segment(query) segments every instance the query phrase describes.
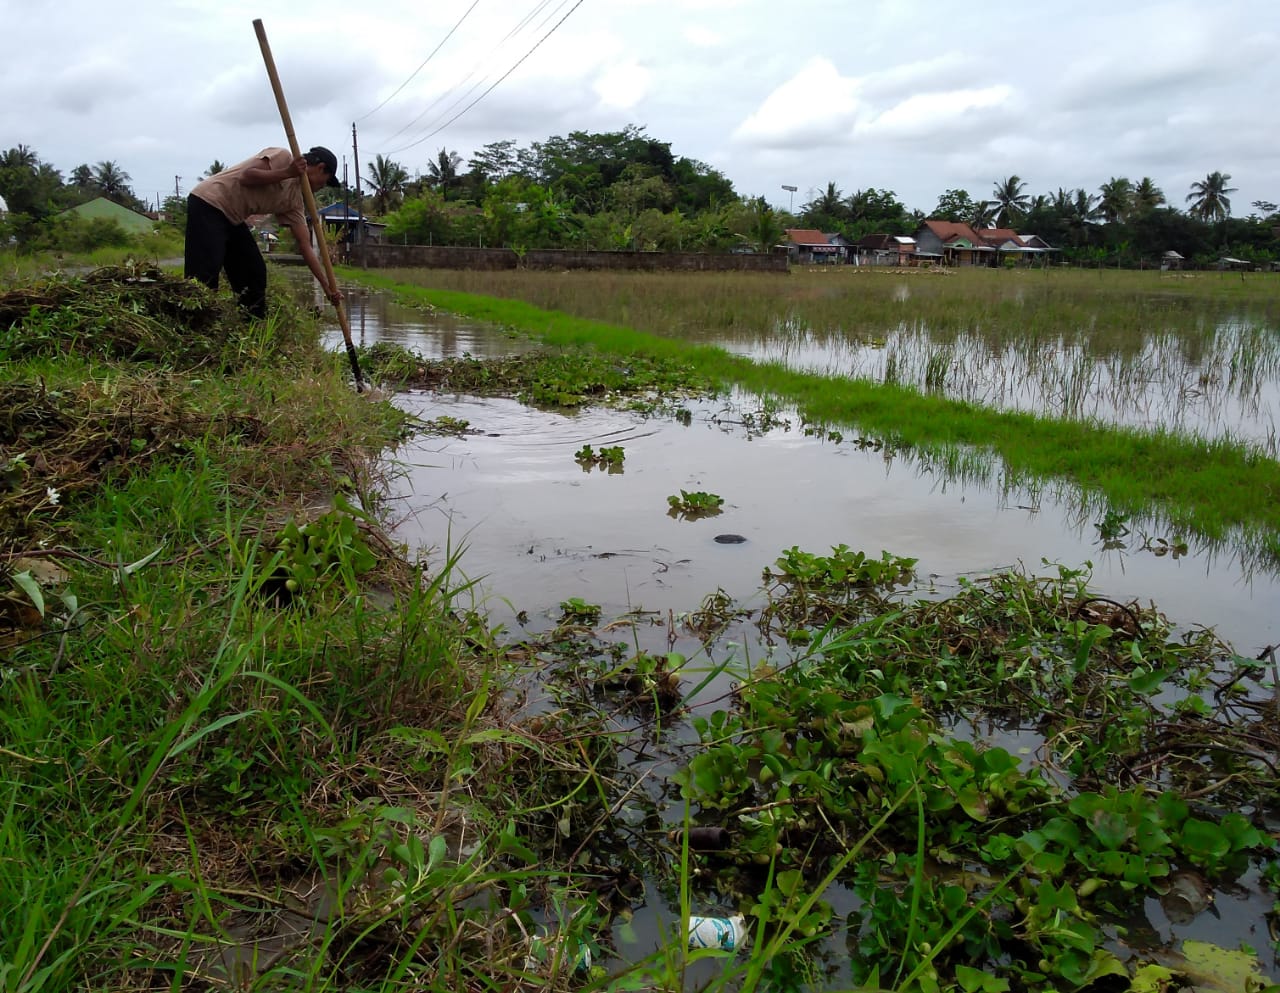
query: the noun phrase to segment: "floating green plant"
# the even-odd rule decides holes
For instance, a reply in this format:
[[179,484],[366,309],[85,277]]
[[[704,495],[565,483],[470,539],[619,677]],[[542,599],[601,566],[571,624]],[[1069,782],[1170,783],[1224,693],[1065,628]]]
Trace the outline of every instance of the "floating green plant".
[[722,512],[723,498],[716,494],[703,491],[688,491],[681,489],[679,496],[673,495],[668,496],[669,515],[685,519],[693,519],[714,516]]
[[574,458],[586,471],[594,467],[605,469],[613,473],[622,470],[625,457],[625,450],[620,446],[603,446],[597,451],[591,445],[587,444],[576,452]]

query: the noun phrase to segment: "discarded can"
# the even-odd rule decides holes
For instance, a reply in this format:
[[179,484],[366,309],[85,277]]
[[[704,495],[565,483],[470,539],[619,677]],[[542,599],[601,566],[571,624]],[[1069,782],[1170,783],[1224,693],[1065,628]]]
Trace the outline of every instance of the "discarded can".
[[[689,845],[691,849],[703,851],[711,851],[722,850],[728,847],[730,838],[729,831],[723,826],[695,826],[690,828],[687,833]],[[674,843],[678,843],[680,839],[680,833],[677,829],[668,833],[668,839]]]
[[734,951],[744,946],[747,939],[745,920],[741,914],[725,918],[713,917],[691,916],[689,920],[688,944],[691,949],[708,948],[717,948],[728,951]]

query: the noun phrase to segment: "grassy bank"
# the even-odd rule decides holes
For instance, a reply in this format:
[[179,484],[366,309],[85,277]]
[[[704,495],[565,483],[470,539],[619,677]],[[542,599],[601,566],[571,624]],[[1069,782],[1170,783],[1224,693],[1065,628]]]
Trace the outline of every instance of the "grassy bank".
[[[964,466],[964,471],[1000,479],[1002,485],[1058,485],[1078,488],[1092,508],[1128,515],[1149,515],[1177,530],[1193,531],[1214,540],[1232,536],[1262,558],[1274,561],[1280,554],[1280,463],[1244,446],[1182,437],[1171,433],[1112,428],[985,408],[897,387],[793,371],[777,363],[755,363],[719,349],[543,308],[521,301],[403,283],[404,274],[350,273],[370,286],[394,291],[408,300],[523,330],[557,347],[586,347],[621,356],[645,353],[686,364],[700,376],[796,406],[805,418],[820,425],[854,430],[909,449],[941,467]],[[541,274],[542,282],[554,285],[558,277]]]
[[[392,890],[366,893],[360,915],[337,912],[382,857],[410,872],[415,859],[387,856],[388,849],[420,835],[430,842],[455,815],[448,749],[481,715],[490,674],[485,628],[455,606],[448,562],[414,565],[388,543],[377,521],[378,457],[407,427],[391,405],[355,396],[338,357],[318,349],[315,323],[281,303],[265,326],[246,325],[226,302],[153,271],[123,267],[76,280],[47,280],[0,294],[4,422],[0,429],[0,653],[0,987],[8,991],[187,988],[196,980],[236,988],[272,964],[317,989],[378,982],[404,965],[404,950],[366,947],[403,915]],[[305,909],[319,892],[330,908],[300,943],[280,939],[279,914]],[[446,753],[441,761],[412,760],[433,741]]]

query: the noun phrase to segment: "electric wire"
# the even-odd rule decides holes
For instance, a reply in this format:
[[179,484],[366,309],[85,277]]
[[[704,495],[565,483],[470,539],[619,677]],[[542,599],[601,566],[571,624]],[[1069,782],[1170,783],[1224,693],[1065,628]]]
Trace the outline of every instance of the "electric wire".
[[411,74],[387,97],[373,109],[357,119],[357,122],[363,121],[378,111],[406,87],[440,50],[449,39],[465,21],[481,0],[474,0],[468,8],[445,36]]
[[392,150],[389,154],[394,154],[415,147],[435,136],[457,121],[507,78],[578,9],[585,0],[576,0],[572,8],[518,60],[505,72],[469,104],[452,117],[416,141]]
[[[383,143],[390,143],[423,120],[430,111],[473,78],[483,66],[492,62],[497,54],[507,42],[520,33],[553,0],[540,0],[534,6],[493,48],[485,59],[477,63],[460,82],[447,89],[424,107],[417,115],[385,139]],[[459,96],[434,120],[425,127],[430,128],[442,117],[446,115],[463,101],[485,81],[487,75],[475,83]],[[561,0],[558,9],[568,0]]]

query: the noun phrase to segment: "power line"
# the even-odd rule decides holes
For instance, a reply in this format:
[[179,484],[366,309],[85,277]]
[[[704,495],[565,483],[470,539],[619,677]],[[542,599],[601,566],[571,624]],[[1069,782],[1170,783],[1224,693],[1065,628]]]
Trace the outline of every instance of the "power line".
[[[386,138],[384,143],[389,143],[421,121],[435,107],[474,77],[481,67],[493,61],[494,57],[508,41],[521,32],[552,0],[540,0],[491,50],[484,60],[478,61],[460,82],[447,89],[423,108],[417,115]],[[452,102],[440,116],[447,114],[485,81],[483,77]],[[560,7],[567,1],[561,0]]]
[[473,0],[470,6],[445,36],[422,62],[399,87],[374,108],[356,121],[362,121],[373,115],[404,89],[431,60],[468,17],[481,0]]
[[393,150],[389,154],[394,154],[416,146],[438,134],[455,122],[477,104],[510,75],[577,10],[585,0],[576,0],[572,8],[518,60],[500,77],[469,104],[448,120],[418,140],[409,144]]

